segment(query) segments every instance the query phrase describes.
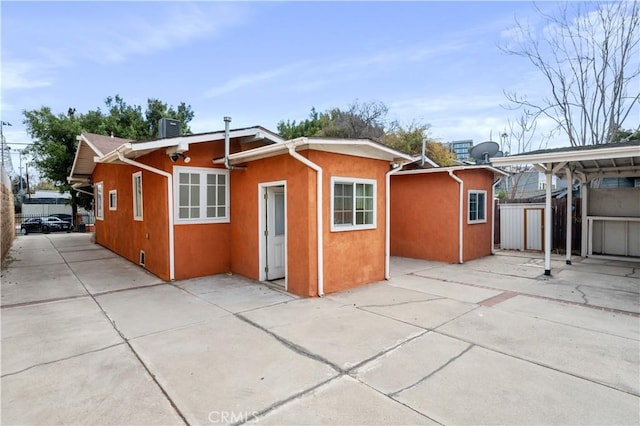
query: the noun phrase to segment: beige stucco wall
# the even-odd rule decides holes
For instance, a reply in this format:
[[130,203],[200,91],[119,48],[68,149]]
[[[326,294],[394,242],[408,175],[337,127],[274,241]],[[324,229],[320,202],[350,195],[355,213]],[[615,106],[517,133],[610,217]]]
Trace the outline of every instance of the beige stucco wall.
[[3,170],[0,188],[1,192],[0,209],[0,228],[1,250],[1,258],[3,262],[6,255],[11,246],[15,236],[14,219],[14,200],[9,176]]

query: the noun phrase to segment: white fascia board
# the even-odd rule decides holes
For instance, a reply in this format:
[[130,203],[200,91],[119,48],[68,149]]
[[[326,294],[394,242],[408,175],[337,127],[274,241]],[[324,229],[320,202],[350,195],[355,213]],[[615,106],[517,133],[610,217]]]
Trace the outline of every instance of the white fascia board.
[[473,170],[487,170],[497,175],[507,176],[510,174],[503,171],[490,166],[483,165],[481,166],[462,166],[440,167],[428,169],[402,170],[393,175],[411,175],[418,174],[439,173],[452,171]]
[[[151,141],[132,144],[132,151],[147,150],[177,146],[184,151],[187,151],[189,144],[207,142],[220,140],[224,140],[225,136],[224,132],[217,132],[208,134],[176,137],[177,138],[161,139]],[[229,138],[239,138],[249,136],[263,135],[265,139],[271,140],[276,143],[282,143],[283,139],[270,134],[258,128],[251,128],[247,129],[230,131]]]
[[[266,158],[287,153],[289,147],[312,149],[322,150],[322,146],[331,145],[349,148],[366,147],[375,149],[389,155],[393,158],[401,158],[409,161],[413,158],[408,155],[384,146],[375,143],[368,140],[332,139],[314,139],[304,137],[298,138],[279,144],[271,145],[236,153],[229,155],[229,161],[234,164]],[[224,159],[219,159],[213,162],[219,164],[224,163]]]
[[[270,157],[287,153],[290,146],[299,146],[298,139],[284,143],[279,143],[236,153],[228,155],[229,160],[232,164],[236,164]],[[214,164],[224,164],[224,158],[214,160]]]
[[367,139],[320,139],[308,138],[308,144],[310,147],[316,145],[336,145],[348,147],[359,146],[365,146],[388,154],[392,156],[392,158],[400,158],[406,160],[412,160],[413,157],[409,155],[388,147],[371,141]]
[[93,156],[93,161],[97,163],[96,159],[104,155],[101,151],[82,134],[75,137],[79,142],[74,158],[74,161],[68,178],[70,178],[74,175],[79,158],[83,149],[83,144],[94,152],[95,156]]
[[[425,154],[425,161],[434,167],[440,168],[441,166],[436,163],[427,156]],[[412,156],[412,162],[416,162],[421,161],[422,157],[421,155],[416,155],[418,156]]]
[[492,158],[491,161],[494,165],[509,165],[528,164],[543,163],[564,162],[579,161],[598,160],[616,158],[621,158],[636,157],[640,156],[640,146],[625,146],[579,151],[570,151],[554,153],[550,153],[526,155],[527,154],[513,156]]
[[107,163],[120,162],[118,153],[120,152],[125,156],[133,151],[131,143],[125,143],[119,147],[103,156],[93,160],[97,163]]

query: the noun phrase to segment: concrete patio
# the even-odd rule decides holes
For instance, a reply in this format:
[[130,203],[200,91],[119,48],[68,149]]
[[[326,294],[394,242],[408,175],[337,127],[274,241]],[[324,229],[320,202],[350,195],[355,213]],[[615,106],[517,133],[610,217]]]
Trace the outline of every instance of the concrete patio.
[[265,285],[230,274],[167,283],[90,241],[91,234],[20,235],[15,241],[1,276],[2,366],[2,424],[436,424],[640,424],[640,263],[576,258],[573,265],[566,265],[563,258],[553,257],[551,278],[544,276],[543,260],[537,253],[504,253],[459,265],[400,258],[391,259],[393,279],[321,298],[299,299]]

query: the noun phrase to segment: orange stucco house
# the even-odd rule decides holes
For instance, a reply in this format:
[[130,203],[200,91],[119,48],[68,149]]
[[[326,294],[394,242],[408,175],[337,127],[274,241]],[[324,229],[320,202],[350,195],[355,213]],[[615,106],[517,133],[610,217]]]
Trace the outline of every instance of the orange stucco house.
[[456,263],[460,263],[493,254],[494,216],[493,202],[495,186],[505,173],[488,165],[421,168],[408,165],[403,169],[395,172],[391,178],[390,193],[390,255]]
[[139,142],[92,134],[81,134],[69,181],[75,189],[93,194],[96,218],[95,237],[97,243],[140,265],[167,281],[230,272],[258,280],[284,279],[286,291],[303,296],[317,296],[388,278],[390,235],[390,180],[401,164],[411,160],[408,155],[369,140],[302,138],[286,141],[276,134],[259,126],[231,130],[227,127],[224,131]]

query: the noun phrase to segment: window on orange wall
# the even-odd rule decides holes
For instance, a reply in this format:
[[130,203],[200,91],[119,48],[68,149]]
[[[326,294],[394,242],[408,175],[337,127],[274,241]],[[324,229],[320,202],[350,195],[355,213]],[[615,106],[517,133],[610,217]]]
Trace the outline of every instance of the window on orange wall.
[[95,184],[95,213],[96,219],[100,220],[104,220],[104,215],[103,192],[103,182],[99,182]]
[[487,219],[486,214],[487,209],[486,202],[486,197],[487,191],[481,190],[469,190],[468,195],[468,224],[481,223],[486,223]]
[[133,212],[134,220],[143,220],[143,203],[142,180],[142,172],[137,172],[132,175],[133,191]]
[[342,231],[368,229],[376,229],[376,180],[370,179],[331,177],[331,231]]
[[109,210],[113,211],[117,210],[117,190],[113,190],[109,191]]
[[229,222],[229,175],[227,169],[215,169],[192,167],[174,166],[175,204],[175,224]]

